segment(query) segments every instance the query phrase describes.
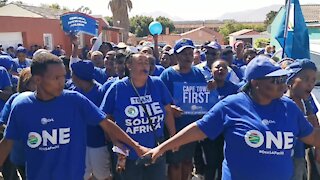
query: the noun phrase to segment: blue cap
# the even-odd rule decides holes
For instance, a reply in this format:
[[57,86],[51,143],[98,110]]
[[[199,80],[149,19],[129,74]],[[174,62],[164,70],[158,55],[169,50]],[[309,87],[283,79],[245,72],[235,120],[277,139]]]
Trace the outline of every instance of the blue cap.
[[179,53],[185,49],[186,48],[190,48],[194,49],[195,48],[194,44],[192,40],[187,38],[183,38],[183,39],[178,40],[175,45],[174,48],[174,53]]
[[217,42],[213,41],[203,47],[208,48],[210,48],[218,50],[221,50],[222,49],[220,44]]
[[17,53],[22,53],[26,54],[27,53],[27,49],[22,46],[19,46],[16,50]]
[[244,76],[248,83],[249,81],[268,77],[274,77],[283,76],[289,74],[289,71],[282,69],[278,66],[276,66],[270,62],[270,58],[265,56],[258,56],[256,57],[248,63],[248,64],[245,71],[245,76]]
[[93,63],[89,60],[82,60],[84,61],[79,61],[71,64],[72,73],[74,73],[79,79],[89,81],[93,79],[94,79],[94,67]]
[[288,76],[287,82],[289,83],[291,79],[293,79],[297,74],[303,70],[312,70],[317,71],[317,68],[314,62],[313,62],[309,59],[297,59],[285,69],[290,72],[289,78]]
[[0,55],[0,66],[4,66],[3,67],[7,69],[5,70],[11,70],[11,69],[13,66],[13,61],[11,56],[5,55]]

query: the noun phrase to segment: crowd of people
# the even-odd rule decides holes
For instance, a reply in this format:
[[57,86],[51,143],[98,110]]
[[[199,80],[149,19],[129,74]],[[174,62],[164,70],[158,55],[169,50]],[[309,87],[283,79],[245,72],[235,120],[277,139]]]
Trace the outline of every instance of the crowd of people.
[[[98,49],[89,51],[87,47],[79,51],[79,40],[77,36],[69,35],[72,46],[72,54],[68,57],[59,45],[51,51],[34,47],[29,51],[21,45],[15,49],[11,47],[5,51],[1,49],[0,62],[0,122],[3,138],[0,144],[0,166],[5,180],[19,179],[17,172],[22,179],[61,179],[76,180],[80,179],[149,180],[223,179],[228,180],[259,179],[290,180],[320,179],[317,166],[320,161],[320,133],[318,120],[316,114],[318,110],[311,94],[316,82],[317,67],[310,59],[271,59],[276,50],[270,44],[262,51],[258,51],[242,41],[238,41],[232,46],[223,47],[216,41],[207,42],[196,47],[191,39],[179,39],[174,46],[158,47],[158,35],[153,36],[153,43],[141,42],[136,46],[103,42]],[[91,38],[91,47],[95,44],[97,38]]]

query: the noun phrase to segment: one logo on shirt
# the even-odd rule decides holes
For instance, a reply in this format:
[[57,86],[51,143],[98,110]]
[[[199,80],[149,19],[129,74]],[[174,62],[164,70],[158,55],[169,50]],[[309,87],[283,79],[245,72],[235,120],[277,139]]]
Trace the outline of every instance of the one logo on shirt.
[[40,135],[38,132],[29,132],[28,137],[27,144],[30,148],[34,149],[39,147],[39,150],[43,151],[47,151],[57,149],[61,146],[59,145],[68,144],[70,141],[70,128],[60,128],[58,129],[51,129],[53,130],[49,133],[47,130],[43,130]]
[[294,138],[295,138],[292,132],[285,132],[277,131],[274,133],[270,131],[266,131],[264,136],[260,131],[256,130],[249,130],[245,135],[245,141],[247,145],[253,148],[264,148],[267,150],[259,150],[259,153],[264,154],[280,155],[284,155],[284,151],[281,150],[283,150],[292,149],[294,142]]
[[276,122],[272,120],[263,119],[262,122],[262,124],[267,125],[271,124],[275,124]]
[[131,117],[129,118],[133,118],[136,117],[139,113],[138,108],[134,106],[128,106],[125,108],[125,112],[126,116]]
[[41,118],[41,124],[45,125],[51,122],[54,122],[54,119],[52,118]]

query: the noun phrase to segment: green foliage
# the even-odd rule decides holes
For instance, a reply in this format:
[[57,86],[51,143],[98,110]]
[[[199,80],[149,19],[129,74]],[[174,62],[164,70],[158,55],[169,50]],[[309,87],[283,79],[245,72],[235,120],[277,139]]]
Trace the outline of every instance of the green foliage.
[[256,40],[254,46],[254,48],[265,48],[269,43],[270,45],[270,38],[260,38]]
[[246,24],[238,23],[235,21],[226,21],[224,25],[219,29],[219,33],[220,33],[224,36],[224,40],[225,42],[229,42],[229,34],[239,31],[243,29],[252,29],[258,32],[261,32],[266,31],[266,26],[265,28],[264,24]]
[[278,12],[276,11],[270,11],[266,16],[266,20],[264,21],[265,27],[269,26],[273,21],[276,16]]
[[[153,19],[151,16],[145,16],[137,15],[135,16],[130,18],[130,32],[134,33],[137,37],[143,37],[149,35],[150,33],[148,28],[150,23],[154,20]],[[160,22],[162,24],[163,28],[162,34],[165,34],[165,30],[167,26],[168,27],[170,32],[174,32],[175,28],[173,22],[173,21],[168,18],[160,16],[156,18],[156,21]]]
[[0,0],[0,7],[5,6],[6,5],[8,0]]
[[137,15],[135,16],[130,18],[130,32],[134,33],[137,37],[143,37],[148,35],[149,33],[148,27],[149,25],[153,20],[153,18],[149,16],[141,16]]
[[107,16],[103,18],[108,22],[110,26],[113,26],[113,18],[109,16]]
[[162,34],[163,34],[167,33],[165,32],[167,27],[169,28],[169,32],[173,32],[175,31],[175,27],[173,23],[173,21],[168,18],[161,16],[160,16],[156,18],[156,21],[160,22],[163,28]]
[[54,9],[61,9],[60,5],[58,3],[54,3],[50,5],[49,4],[49,8]]

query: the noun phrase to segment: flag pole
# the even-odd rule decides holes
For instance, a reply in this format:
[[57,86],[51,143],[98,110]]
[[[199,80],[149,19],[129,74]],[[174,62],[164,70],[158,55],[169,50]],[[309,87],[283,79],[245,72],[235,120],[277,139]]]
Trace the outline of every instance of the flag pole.
[[287,5],[286,10],[287,10],[286,13],[285,27],[283,28],[285,28],[284,31],[284,41],[282,54],[282,58],[286,57],[285,56],[285,50],[287,37],[288,33],[288,29],[289,17],[291,5],[291,0],[287,0],[286,3],[286,7]]

